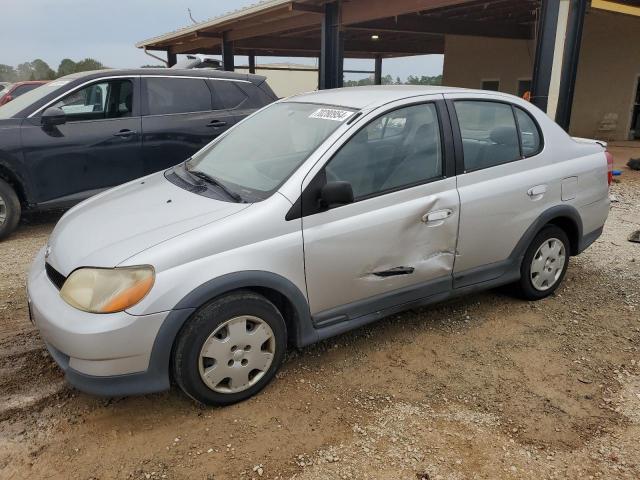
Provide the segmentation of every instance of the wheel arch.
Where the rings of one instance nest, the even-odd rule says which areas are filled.
[[[545,210],[526,231],[512,253],[511,258],[517,258],[521,261],[527,249],[537,234],[548,224],[556,225],[564,231],[569,238],[570,243],[571,255],[577,255],[579,252],[579,246],[583,233],[583,227],[581,218],[579,212],[575,207],[568,205],[558,205]]]
[[[14,190],[21,204],[26,207],[28,205],[28,201],[27,192],[25,188],[24,183],[20,180],[18,175],[12,169],[8,167],[4,164],[0,162],[0,178],[8,183]]]
[[[262,295],[272,302],[281,311],[287,326],[289,343],[299,347],[313,343],[318,340],[318,335],[312,323],[308,303],[303,293],[289,280],[279,275],[270,272],[260,271],[244,271],[227,274],[210,280],[191,291],[176,304],[162,324],[153,345],[148,370],[160,374],[168,375],[173,347],[178,334],[185,323],[197,309],[218,297],[239,290],[250,290]]]

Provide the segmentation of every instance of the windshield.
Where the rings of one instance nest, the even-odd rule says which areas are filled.
[[[21,95],[4,105],[0,107],[0,119],[6,119],[14,117],[18,113],[44,97],[69,82],[65,80],[57,80],[42,85],[28,92]]]
[[[303,103],[283,102],[271,105],[243,122],[218,141],[196,153],[187,164],[188,171],[202,173],[243,196],[265,198],[285,181],[315,150],[324,141],[355,112],[347,108]]]

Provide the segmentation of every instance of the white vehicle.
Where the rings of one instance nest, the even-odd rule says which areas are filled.
[[[269,105],[224,133],[182,165],[129,183],[89,199],[68,212],[54,229],[47,246],[38,254],[29,273],[28,288],[32,317],[56,362],[65,370],[67,379],[79,389],[102,395],[137,394],[169,389],[171,376],[190,397],[207,404],[230,404],[254,395],[274,377],[289,343],[301,347],[344,332],[402,310],[501,285],[513,283],[524,299],[539,300],[553,293],[563,280],[570,257],[583,251],[601,234],[609,209],[610,157],[598,142],[572,139],[540,110],[519,98],[499,93],[446,88],[389,86],[331,90],[297,96]]]

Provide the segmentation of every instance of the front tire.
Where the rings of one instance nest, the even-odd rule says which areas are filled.
[[[21,207],[19,199],[14,190],[7,182],[0,178],[0,240],[5,238],[16,229],[21,215]]]
[[[567,271],[570,253],[570,244],[566,233],[560,228],[554,225],[546,225],[534,238],[526,252],[521,267],[521,278],[517,285],[520,296],[528,300],[540,300],[553,294],[560,285]]]
[[[247,399],[257,393],[269,383],[279,368],[284,358],[287,342],[286,323],[278,310],[267,298],[250,291],[238,291],[219,298],[200,308],[187,322],[179,334],[173,351],[173,375],[180,388],[193,399],[206,405],[227,405]]]

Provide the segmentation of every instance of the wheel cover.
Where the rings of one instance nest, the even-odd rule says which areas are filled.
[[[544,241],[537,250],[532,259],[530,271],[530,277],[533,287],[539,291],[546,291],[553,287],[558,281],[564,269],[565,265],[566,253],[564,243],[556,238],[551,238]]]
[[[199,357],[199,372],[202,380],[211,390],[221,393],[235,393],[243,391],[255,385],[265,374],[273,362],[276,345],[274,332],[264,320],[254,316],[239,316],[230,319],[223,323],[214,330],[205,341],[201,349]]]
[[[5,200],[0,196],[0,225],[4,224],[6,220],[7,214],[7,209]]]

